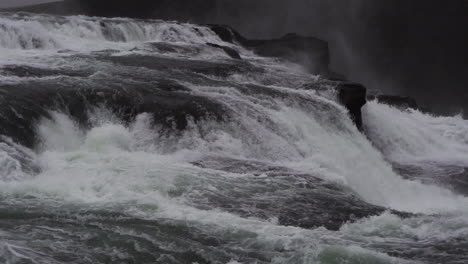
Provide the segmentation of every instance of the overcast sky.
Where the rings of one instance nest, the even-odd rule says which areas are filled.
[[[0,8],[13,7],[22,6],[27,5],[44,3],[49,2],[53,2],[58,0],[0,0]]]

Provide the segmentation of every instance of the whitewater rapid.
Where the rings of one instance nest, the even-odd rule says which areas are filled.
[[[0,13],[0,120],[3,134],[0,143],[0,210],[4,216],[0,221],[0,260],[6,263],[295,263],[403,263],[417,261],[436,263],[445,257],[447,244],[459,250],[448,254],[448,263],[462,263],[468,227],[468,198],[441,184],[430,184],[417,178],[403,177],[394,165],[416,165],[426,170],[450,167],[465,168],[468,154],[468,122],[459,117],[438,117],[370,102],[363,109],[364,134],[357,130],[344,107],[337,102],[334,82],[310,75],[298,66],[270,58],[262,58],[236,44],[224,42],[207,27],[163,21],[74,17]],[[379,214],[343,223],[337,231],[289,220],[333,219],[333,206],[353,201],[352,214],[375,210]],[[235,49],[244,60],[237,61],[207,43],[214,43]]]
[[[395,161],[405,162],[421,162],[425,160],[436,161],[441,163],[464,166],[468,166],[468,138],[467,129],[468,123],[461,116],[447,117],[440,117],[422,113],[419,111],[411,109],[404,111],[374,102],[371,102],[365,107],[364,116],[369,122],[366,123],[366,132],[372,141],[379,149],[383,151],[384,155]],[[393,122],[388,122],[388,120],[393,120]]]

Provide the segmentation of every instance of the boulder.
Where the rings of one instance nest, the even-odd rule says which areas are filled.
[[[209,25],[204,25],[210,28],[219,38],[225,42],[231,43],[234,44],[239,44],[245,46],[250,46],[251,41],[242,36],[242,35],[231,27],[226,25],[208,24]]]
[[[366,98],[367,90],[363,85],[355,83],[351,83],[343,82],[338,85],[337,88],[338,98],[341,103],[349,110],[350,117],[354,122],[359,130],[362,130],[362,118],[361,109],[367,102]]]
[[[223,50],[227,55],[234,59],[242,60],[240,59],[242,59],[239,53],[235,50],[231,48],[224,46],[212,43],[207,43],[208,47],[209,46]]]

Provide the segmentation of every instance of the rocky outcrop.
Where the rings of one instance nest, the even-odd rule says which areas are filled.
[[[359,130],[362,130],[362,116],[361,109],[367,102],[366,98],[367,90],[363,85],[355,83],[342,82],[336,87],[339,101],[348,109],[351,118],[357,126]]]
[[[281,38],[269,40],[250,40],[246,38],[229,26],[219,25],[208,25],[223,41],[238,44],[252,50],[260,56],[271,57],[275,57],[279,58],[302,65],[310,72],[314,74],[329,76],[331,72],[329,68],[330,58],[328,43],[322,40],[312,37],[305,37],[295,34],[288,34]]]
[[[0,84],[0,96],[9,104],[1,104],[0,129],[0,135],[15,139],[16,143],[31,148],[37,145],[38,140],[36,136],[37,122],[43,118],[51,118],[50,110],[65,112],[81,127],[91,128],[90,114],[95,107],[102,107],[110,111],[126,123],[133,122],[138,114],[145,113],[152,116],[153,124],[161,128],[165,132],[173,134],[186,129],[189,124],[209,119],[222,122],[230,117],[224,105],[207,97],[198,96],[190,92],[191,90],[178,82],[168,79],[156,78],[146,84],[131,82],[113,83],[108,80],[104,82],[98,81],[91,88],[87,82],[79,83],[64,82],[60,83],[52,83],[39,78],[33,78],[32,82],[23,82],[16,84],[4,83]],[[31,68],[27,76],[75,76],[65,72],[47,72],[48,75],[41,71],[34,75],[35,71]],[[19,67],[17,76],[25,76],[23,67]],[[10,71],[11,77],[16,75],[12,65]],[[124,63],[119,60],[114,63]],[[0,136],[0,145],[3,142]]]
[[[207,26],[222,40],[226,42],[234,44],[235,43],[245,46],[250,46],[252,41],[253,40],[248,40],[244,37],[238,32],[231,27],[226,25],[209,24],[205,26]]]
[[[235,50],[231,48],[224,46],[212,43],[207,43],[208,47],[209,46],[223,50],[227,55],[234,59],[242,59],[239,53]]]

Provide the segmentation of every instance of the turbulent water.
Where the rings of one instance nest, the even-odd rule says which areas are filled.
[[[307,73],[299,66],[276,59],[260,57],[238,45],[224,42],[207,27],[172,22],[2,13],[0,21],[0,263],[385,263],[468,263],[468,257],[468,147],[468,122],[459,117],[436,117],[413,110],[403,110],[370,101],[363,109],[364,134],[357,130],[343,107],[336,101],[335,83]],[[208,42],[238,51],[243,60],[233,59],[223,50]]]

